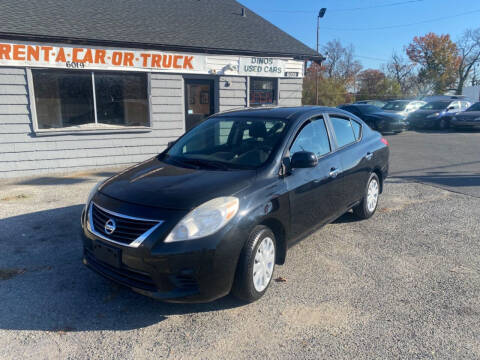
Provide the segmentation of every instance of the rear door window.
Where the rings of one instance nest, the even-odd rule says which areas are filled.
[[[343,147],[356,141],[356,136],[350,120],[345,118],[340,117],[337,115],[330,115],[330,119],[334,130],[337,143],[338,147]]]

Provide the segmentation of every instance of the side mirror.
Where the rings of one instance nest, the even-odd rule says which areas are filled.
[[[315,167],[318,163],[318,159],[316,155],[314,153],[305,151],[301,151],[293,154],[291,161],[291,168],[306,168]]]
[[[453,110],[456,108],[453,106],[449,106],[447,109],[447,111]]]
[[[167,149],[171,148],[176,142],[177,141],[170,141],[169,143],[168,141],[167,148]]]

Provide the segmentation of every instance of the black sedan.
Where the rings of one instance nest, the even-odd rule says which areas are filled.
[[[214,115],[185,134],[159,155],[122,172],[97,185],[91,192],[82,215],[84,255],[83,262],[94,271],[142,294],[159,299],[178,302],[202,302],[214,300],[231,292],[239,298],[249,302],[260,298],[270,284],[276,264],[284,264],[288,247],[321,226],[334,220],[352,208],[358,218],[364,219],[373,216],[388,171],[389,143],[358,118],[339,109],[318,107],[299,107],[235,111]]]
[[[410,114],[407,119],[410,127],[414,129],[430,129],[434,128],[441,129],[449,128],[451,119],[459,112],[466,109],[470,104],[470,102],[463,100],[439,100],[437,101],[433,101],[426,104],[416,111]]]
[[[404,131],[408,125],[405,121],[406,117],[403,115],[384,111],[376,106],[363,104],[350,104],[348,105],[340,105],[339,108],[355,115],[360,118],[372,128],[383,133],[391,132],[396,133]]]
[[[454,128],[480,128],[480,102],[477,102],[464,111],[459,113],[452,118],[450,122],[450,126]]]

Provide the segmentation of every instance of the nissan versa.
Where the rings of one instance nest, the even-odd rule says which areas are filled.
[[[276,264],[284,264],[288,247],[321,226],[334,220],[352,208],[357,218],[364,219],[373,216],[388,171],[389,143],[358,118],[342,110],[323,107],[293,107],[235,111],[214,115],[185,134],[159,155],[124,171],[97,185],[90,194],[82,215],[84,251],[84,263],[98,273],[145,295],[164,300],[180,302],[202,302],[211,301],[230,293],[247,302],[259,299],[269,286]]]

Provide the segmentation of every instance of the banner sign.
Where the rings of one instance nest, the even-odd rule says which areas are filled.
[[[256,76],[261,76],[282,77],[285,70],[286,61],[281,59],[274,58],[268,57],[241,57],[239,63],[239,75]]]
[[[18,43],[0,42],[0,65],[9,66],[46,67],[76,69],[117,70],[144,70],[183,73],[207,73],[207,63],[205,55],[166,52],[139,50],[133,50],[91,47],[60,46]]]
[[[267,57],[250,57],[169,52],[149,50],[102,47],[83,47],[72,45],[67,45],[21,42],[0,41],[0,66],[31,67],[96,70],[144,71],[159,72],[184,73],[273,77],[302,77],[303,62],[298,60]]]

